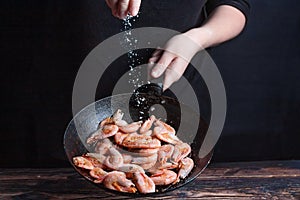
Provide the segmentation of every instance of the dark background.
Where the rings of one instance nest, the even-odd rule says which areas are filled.
[[[99,43],[110,36],[119,32],[122,26],[121,21],[113,18],[103,0],[83,1],[9,1],[0,3],[0,46],[1,60],[0,77],[1,81],[0,144],[1,157],[0,162],[0,167],[64,166],[68,165],[64,155],[62,141],[64,131],[68,123],[72,119],[71,104],[71,97],[73,84],[78,69],[86,55]],[[214,49],[212,55],[220,70],[226,87],[228,106],[226,123],[221,137],[215,149],[214,161],[239,161],[285,159],[300,159],[300,131],[299,127],[300,121],[300,54],[300,3],[296,0],[289,0],[283,1],[275,0],[251,0],[251,12],[247,27],[241,36]]]

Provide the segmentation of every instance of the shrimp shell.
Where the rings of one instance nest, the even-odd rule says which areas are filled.
[[[134,122],[130,124],[128,124],[124,126],[119,126],[119,129],[123,132],[127,133],[131,133],[135,132],[141,127],[142,121],[137,121],[139,122]]]
[[[111,169],[116,169],[122,165],[123,163],[123,158],[121,154],[116,148],[112,147],[108,149],[108,155],[105,161],[105,165]]]
[[[145,121],[142,125],[140,129],[140,133],[143,134],[147,132],[151,128],[153,123],[156,119],[154,115],[151,115],[150,118]]]
[[[157,139],[150,136],[142,135],[135,133],[133,133],[129,135],[123,140],[122,145],[129,148],[157,148],[161,146],[161,142]]]
[[[131,162],[132,164],[136,164],[141,165],[141,164],[154,163],[152,162],[156,163],[157,159],[157,154],[154,154],[150,156],[140,157],[132,157],[132,161]]]
[[[157,155],[158,153],[158,162],[161,164],[165,164],[170,157],[171,159],[172,154],[173,156],[174,146],[170,144],[167,144],[162,146],[159,149]]]
[[[133,180],[136,186],[139,191],[139,192],[144,193],[151,193],[155,192],[155,185],[152,179],[149,177],[144,173],[139,172],[135,172],[134,175]]]
[[[96,179],[96,180],[93,181],[96,183],[102,183],[102,181],[103,181],[105,177],[108,173],[101,168],[96,167],[89,172],[89,173],[92,177]]]
[[[178,175],[177,174],[177,179],[173,182],[175,183],[179,182],[180,178],[184,179],[191,171],[192,170],[194,166],[194,162],[191,158],[187,157],[185,158],[184,158],[180,161]]]
[[[186,157],[191,151],[191,148],[189,144],[185,143],[180,143],[175,145],[173,154],[171,158],[171,162],[173,162],[177,163],[182,159]]]
[[[104,186],[110,189],[119,191],[124,192],[134,193],[137,191],[133,182],[132,181],[127,179],[125,174],[124,172],[114,171],[113,172],[109,172],[106,176],[103,181]]]
[[[177,175],[174,171],[168,170],[159,170],[157,171],[149,177],[154,181],[155,185],[167,185],[172,183],[176,180],[177,176]]]

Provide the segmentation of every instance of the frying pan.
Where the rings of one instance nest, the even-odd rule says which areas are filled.
[[[183,104],[179,103],[177,99],[162,95],[160,88],[155,85],[150,84],[140,88],[138,91],[132,94],[124,94],[111,96],[97,101],[89,105],[76,114],[67,127],[64,137],[64,148],[69,161],[78,173],[84,176],[86,179],[95,184],[86,171],[78,168],[73,164],[72,159],[75,156],[81,155],[91,151],[90,147],[85,144],[87,137],[96,130],[100,121],[113,114],[117,109],[121,109],[124,113],[124,120],[129,121],[146,120],[149,116],[149,109],[154,105],[160,105],[165,109],[166,115],[165,121],[174,127],[176,131],[181,131],[176,135],[185,142],[190,143],[192,151],[191,152],[191,157],[194,161],[195,165],[190,174],[185,179],[174,185],[162,187],[157,186],[157,192],[148,194],[146,195],[151,195],[159,193],[164,193],[178,188],[188,183],[197,177],[207,166],[212,156],[212,151],[203,158],[199,158],[199,151],[206,134],[208,126],[206,122],[191,108]],[[96,184],[99,187],[105,190],[116,193],[137,196],[142,194],[123,193],[105,188],[102,184]],[[189,132],[190,132],[189,127],[194,127],[197,125],[196,133],[191,138]],[[141,98],[145,99],[142,104],[136,102]],[[187,115],[183,113],[189,113]],[[159,118],[161,116],[155,116]]]

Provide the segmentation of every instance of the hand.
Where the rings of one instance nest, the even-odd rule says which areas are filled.
[[[192,29],[185,33],[172,38],[167,43],[164,49],[155,51],[149,61],[151,63],[156,63],[151,72],[152,78],[158,78],[164,73],[163,89],[165,90],[181,77],[185,70],[189,62],[197,52],[205,48],[216,45],[231,39],[240,33],[245,25],[246,19],[243,13],[234,7],[226,5],[220,5],[210,15],[206,22],[201,27]]]
[[[180,79],[188,65],[190,61],[197,52],[204,48],[192,40],[188,33],[182,34],[175,36],[168,41],[163,49],[156,49],[149,60],[150,66],[149,64],[150,69],[150,73],[153,78],[158,78],[164,74],[163,86],[163,90],[165,90],[171,86],[175,82]]]
[[[124,19],[129,14],[132,16],[136,16],[138,13],[140,7],[141,1],[142,0],[106,0],[107,5],[109,6],[112,12],[112,15],[120,19]]]

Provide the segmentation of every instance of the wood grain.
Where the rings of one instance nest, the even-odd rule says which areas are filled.
[[[252,162],[230,163],[220,163],[212,164],[197,178],[192,182],[176,190],[163,194],[147,196],[140,196],[136,199],[300,199],[300,161],[275,161],[271,162]],[[30,169],[17,169],[0,169],[0,199],[132,199],[132,196],[121,195],[102,190],[87,181],[71,168]]]

